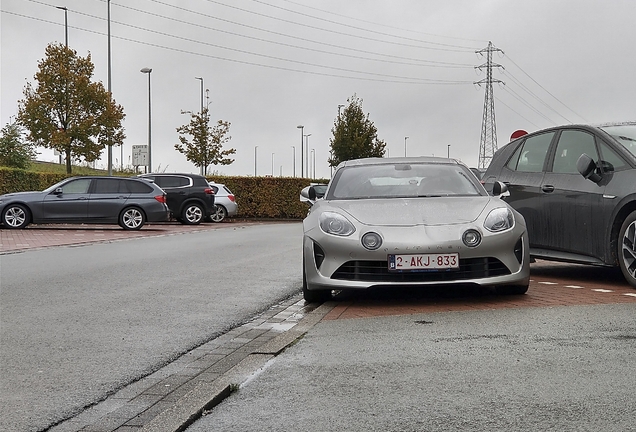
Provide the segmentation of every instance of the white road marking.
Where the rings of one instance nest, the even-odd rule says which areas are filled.
[[[592,291],[600,292],[605,293],[615,292],[613,290],[601,289],[592,289]]]
[[[539,284],[554,285],[558,285],[558,283],[554,282],[538,282]]]
[[[625,293],[622,295],[636,297],[636,293]]]
[[[576,285],[568,285],[565,287],[569,288],[576,289],[583,289],[584,287]]]

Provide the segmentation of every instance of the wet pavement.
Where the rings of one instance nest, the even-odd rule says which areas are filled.
[[[338,295],[334,301],[323,304],[307,304],[298,294],[276,305],[250,321],[191,351],[146,377],[119,390],[102,401],[79,412],[74,416],[48,429],[53,432],[80,431],[104,432],[149,431],[178,431],[187,427],[273,361],[276,356],[305,336],[308,331],[318,323],[438,312],[490,310],[521,308],[547,308],[562,306],[636,303],[636,293],[615,270],[539,261],[531,265],[532,277],[528,294],[521,296],[500,296],[470,289],[451,293],[446,290],[384,291]],[[32,249],[65,246],[78,246],[89,243],[133,240],[141,237],[184,234],[204,230],[235,229],[243,225],[269,222],[231,222],[219,224],[203,224],[195,227],[169,223],[147,225],[139,231],[127,231],[111,226],[32,226],[24,230],[0,230],[0,254],[17,253]]]

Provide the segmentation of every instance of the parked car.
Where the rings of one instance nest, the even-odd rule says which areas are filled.
[[[490,196],[467,166],[451,159],[417,157],[413,158],[374,158],[346,161],[339,165],[322,199],[316,197],[317,186],[310,186],[307,197],[313,204],[303,223],[303,294],[306,301],[322,301],[330,298],[332,290],[363,289],[374,287],[470,284],[497,288],[501,293],[522,294],[527,291],[529,282],[528,238],[523,217],[499,197]],[[505,185],[498,184],[500,194],[506,191]]]
[[[167,200],[167,204],[173,218],[182,223],[190,225],[198,224],[215,212],[215,200],[214,193],[204,176],[195,174],[173,173],[154,173],[138,175],[138,177],[151,180],[166,192]]]
[[[127,230],[138,230],[147,222],[158,222],[168,220],[169,211],[166,205],[166,197],[164,191],[156,185],[134,178],[85,176],[66,179],[40,192],[23,192],[0,195],[0,213],[1,221],[5,228],[13,229],[24,228],[31,223],[39,224],[60,223],[115,223]]]
[[[496,182],[505,182],[510,190],[509,204],[525,216],[528,229],[531,256],[544,259],[604,266],[619,266],[630,285],[636,286],[636,122],[600,126],[580,125],[568,125],[541,130],[518,138],[496,152],[483,178],[488,189]]]
[[[210,187],[214,191],[215,199],[216,211],[208,217],[210,222],[222,222],[227,217],[232,217],[236,215],[238,208],[234,194],[223,184],[211,182],[208,182]]]

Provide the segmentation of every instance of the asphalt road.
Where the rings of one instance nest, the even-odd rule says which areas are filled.
[[[115,390],[167,364],[185,352],[212,339],[298,291],[301,286],[301,223],[282,223],[265,225],[237,226],[214,230],[113,242],[27,251],[0,256],[0,413],[0,431],[32,431],[41,430],[80,411],[84,407],[103,399]]]
[[[422,432],[427,431],[590,431],[636,431],[636,335],[634,303],[606,305],[545,307],[447,312],[321,321],[296,344],[286,350],[236,392],[188,428],[186,432],[231,431],[257,432],[276,431]]]

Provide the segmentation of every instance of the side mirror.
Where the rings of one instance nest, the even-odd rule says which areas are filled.
[[[312,186],[310,186],[308,192],[308,196],[311,201],[315,202],[317,198],[317,196],[315,188]]]
[[[580,174],[585,178],[595,183],[600,182],[601,176],[596,172],[597,166],[593,159],[587,154],[583,153],[577,160],[577,169]]]
[[[57,187],[53,193],[56,195],[62,195],[63,193],[63,189],[60,187],[58,187],[58,189]]]
[[[493,196],[498,196],[501,198],[505,197],[510,195],[507,185],[504,183],[499,181],[495,181],[493,185],[493,191],[492,189]]]

